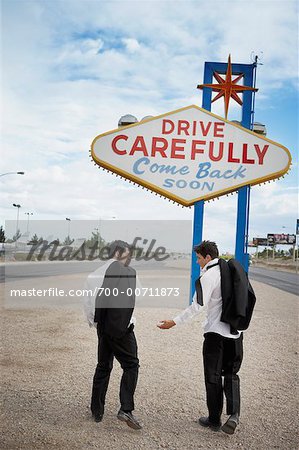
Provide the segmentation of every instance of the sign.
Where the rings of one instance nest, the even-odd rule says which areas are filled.
[[[284,147],[247,129],[195,106],[191,105],[147,120],[99,135],[92,141],[91,152],[93,160],[100,166],[185,206],[189,206],[200,200],[208,200],[234,191],[245,185],[254,185],[280,177],[289,170],[291,159],[289,151]]]
[[[267,237],[269,245],[277,244],[280,245],[287,244],[292,245],[296,243],[296,235],[294,234],[268,234]]]
[[[269,244],[267,238],[253,238],[253,245],[256,246],[268,246]]]

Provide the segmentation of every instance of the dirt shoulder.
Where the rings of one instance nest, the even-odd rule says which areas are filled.
[[[143,424],[143,431],[135,432],[117,420],[119,383],[121,372],[117,361],[113,370],[107,396],[106,410],[103,422],[98,424],[91,420],[89,409],[91,384],[96,361],[97,341],[95,331],[88,328],[84,321],[81,310],[78,306],[34,309],[8,309],[1,307],[2,365],[1,372],[3,406],[1,422],[1,449],[59,449],[152,450],[166,448],[173,450],[191,449],[253,450],[278,449],[285,450],[298,448],[298,423],[295,419],[297,411],[296,398],[297,374],[297,297],[262,284],[253,282],[258,300],[251,327],[245,334],[244,344],[245,348],[243,365],[240,373],[242,404],[241,422],[234,437],[200,428],[195,420],[206,413],[204,384],[201,354],[203,316],[188,325],[164,331],[158,329],[155,324],[161,319],[173,317],[178,309],[162,308],[142,308],[136,310],[137,324],[135,329],[139,347],[140,375],[135,398],[136,414]]]
[[[276,260],[269,260],[269,263],[265,260],[254,260],[252,267],[259,267],[289,272],[294,273],[298,273],[299,269],[299,267],[298,262],[294,262],[289,260],[285,261],[279,260],[280,259]]]

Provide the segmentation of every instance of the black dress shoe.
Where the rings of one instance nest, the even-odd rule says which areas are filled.
[[[138,421],[133,415],[131,412],[126,412],[120,409],[117,415],[117,418],[122,421],[127,423],[128,426],[133,429],[138,430],[142,429],[142,427]]]
[[[236,414],[233,415],[232,414],[224,424],[221,429],[224,432],[228,434],[234,434],[236,428],[239,423],[239,416]]]
[[[198,419],[198,423],[202,426],[204,427],[208,427],[212,430],[215,431],[219,431],[221,427],[221,422],[218,424],[211,423],[208,417],[202,417]]]
[[[94,419],[94,421],[98,423],[102,421],[103,417],[103,414],[96,412],[94,413],[92,413],[92,415]]]

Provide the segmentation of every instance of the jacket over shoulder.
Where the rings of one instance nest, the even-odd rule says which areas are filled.
[[[227,262],[223,259],[219,259],[219,263],[221,275],[221,288],[223,305],[222,310],[221,321],[228,323],[231,326],[232,332],[238,330],[245,330],[248,328],[252,315],[256,300],[256,298],[252,287],[248,279],[248,276],[241,264],[236,259],[232,259]]]

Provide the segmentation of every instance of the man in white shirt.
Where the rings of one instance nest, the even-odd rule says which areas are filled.
[[[206,306],[206,320],[204,326],[204,332],[203,357],[207,404],[209,416],[199,418],[199,425],[208,427],[214,431],[222,430],[229,434],[233,434],[239,421],[240,407],[240,385],[237,373],[241,366],[243,355],[243,335],[239,332],[232,335],[230,325],[221,321],[222,307],[221,278],[218,260],[219,253],[216,243],[208,241],[204,241],[194,248],[197,255],[197,261],[202,270],[201,276],[196,282],[196,290],[192,304],[172,320],[163,320],[157,326],[162,329],[169,329],[176,325],[180,325],[189,321],[199,313]],[[221,417],[223,406],[223,391],[226,397],[228,420],[221,428]],[[224,385],[222,385],[222,375],[224,379]]]

